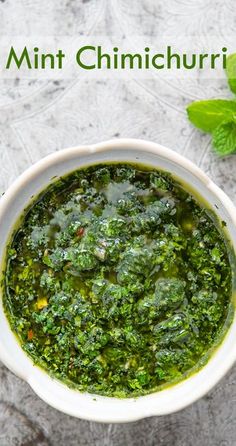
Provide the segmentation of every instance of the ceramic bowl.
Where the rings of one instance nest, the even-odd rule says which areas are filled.
[[[39,397],[55,408],[67,414],[84,419],[102,422],[128,422],[151,416],[168,414],[180,410],[192,403],[205,394],[221,379],[233,364],[236,359],[236,315],[223,341],[205,366],[198,372],[181,382],[166,389],[142,397],[122,399],[94,395],[73,390],[57,380],[50,377],[46,372],[35,366],[30,358],[25,354],[11,330],[2,307],[2,293],[0,289],[0,360],[13,372],[28,383]],[[36,163],[22,174],[10,187],[0,200],[0,259],[3,266],[5,250],[8,240],[17,220],[33,195],[37,194],[58,176],[64,175],[78,168],[95,163],[108,161],[133,162],[139,162],[171,172],[174,176],[178,177],[202,198],[209,208],[213,209],[220,219],[226,222],[228,235],[234,251],[236,250],[236,210],[233,204],[223,191],[216,186],[200,169],[185,158],[174,152],[155,143],[142,140],[126,139],[108,141],[93,145],[75,147],[56,152]],[[232,261],[235,285],[235,261]]]

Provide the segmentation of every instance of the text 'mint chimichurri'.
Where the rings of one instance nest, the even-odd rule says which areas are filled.
[[[232,275],[227,249],[223,235],[210,215],[170,174],[143,166],[123,163],[96,165],[81,169],[55,181],[31,203],[21,220],[9,244],[4,281],[4,306],[12,329],[17,336],[24,351],[39,365],[54,376],[82,391],[111,396],[125,397],[146,394],[182,379],[205,362],[210,350],[220,342],[229,313],[232,294]]]

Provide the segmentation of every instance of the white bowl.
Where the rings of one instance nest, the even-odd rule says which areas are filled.
[[[220,380],[233,364],[236,359],[236,315],[223,341],[205,366],[198,372],[172,387],[142,397],[122,399],[94,395],[73,390],[57,380],[52,378],[45,372],[33,364],[32,360],[24,353],[11,329],[4,313],[0,295],[0,360],[17,375],[28,382],[37,395],[49,404],[64,413],[84,419],[102,422],[128,422],[151,416],[168,414],[180,410],[204,395]],[[196,166],[178,154],[157,144],[142,140],[126,139],[121,139],[88,146],[84,146],[67,149],[57,152],[43,159],[24,172],[7,191],[0,201],[0,257],[2,265],[7,242],[17,220],[33,195],[37,194],[51,182],[53,177],[63,175],[83,166],[99,162],[112,161],[124,161],[139,162],[169,171],[181,179],[197,192],[215,211],[221,220],[226,221],[228,234],[235,253],[236,249],[236,209],[228,197]],[[236,268],[234,261],[233,269]]]

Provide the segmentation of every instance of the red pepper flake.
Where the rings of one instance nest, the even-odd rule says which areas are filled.
[[[32,329],[31,328],[28,332],[28,339],[30,342],[33,338],[34,334]]]
[[[76,234],[79,238],[80,237],[84,234],[85,229],[82,227],[78,229]]]

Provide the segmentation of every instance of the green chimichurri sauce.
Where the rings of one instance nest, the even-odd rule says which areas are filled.
[[[169,174],[149,169],[141,165],[121,164],[103,164],[82,169],[56,181],[39,196],[26,211],[8,247],[5,277],[4,307],[13,330],[17,335],[23,348],[36,363],[56,377],[81,390],[109,396],[136,396],[152,392],[163,386],[182,379],[202,364],[209,351],[223,337],[223,327],[228,316],[232,294],[232,274],[224,238],[207,212]]]

